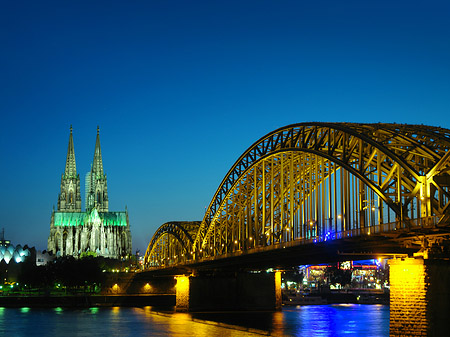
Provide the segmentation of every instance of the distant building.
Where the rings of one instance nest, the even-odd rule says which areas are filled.
[[[0,295],[3,292],[2,287],[5,283],[11,282],[15,283],[17,280],[25,264],[24,262],[34,264],[36,257],[36,251],[34,247],[30,248],[26,245],[22,247],[21,245],[15,245],[11,244],[10,240],[5,240],[4,237],[4,230],[3,230],[0,237]]]
[[[44,250],[45,251],[37,251],[36,254],[36,266],[43,266],[47,264],[55,259],[55,256]]]
[[[21,263],[27,260],[36,256],[36,251],[34,247],[30,248],[26,245],[22,247],[20,244],[15,246],[8,240],[4,238],[4,229],[2,229],[0,240],[0,264],[4,263],[4,264],[8,265],[16,263]]]
[[[4,242],[0,242],[0,263],[4,262],[7,264],[20,263],[25,261],[28,257],[32,256],[33,251],[27,246],[22,247],[20,244],[16,246],[12,245],[8,240],[4,240]],[[5,243],[5,241],[8,242],[9,243]]]
[[[103,170],[99,132],[98,128],[93,162],[90,171],[86,176],[85,184],[86,188],[85,212],[81,210],[80,177],[76,170],[75,154],[71,126],[65,170],[62,175],[60,193],[58,198],[57,209],[52,212],[47,250],[57,256],[69,256],[80,257],[83,253],[92,252],[100,256],[112,258],[122,258],[131,255],[131,234],[127,210],[118,212],[109,212],[108,207],[107,178]]]

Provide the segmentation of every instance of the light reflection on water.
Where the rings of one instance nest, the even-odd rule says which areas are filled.
[[[47,309],[27,308],[0,308],[0,336],[101,336],[113,337],[118,336],[203,336],[207,337],[228,336],[252,336],[269,333],[274,336],[367,336],[380,337],[389,336],[389,307],[382,305],[316,305],[318,306],[286,307],[281,312],[199,313],[194,314],[180,313],[156,313],[151,307],[137,308],[122,308],[118,307],[108,308],[71,309],[61,308]]]
[[[376,337],[389,336],[389,306],[383,305],[370,305],[343,304],[339,305],[328,305],[306,306],[283,310],[284,325],[281,329],[288,335],[302,336],[306,331],[306,336],[369,336]]]

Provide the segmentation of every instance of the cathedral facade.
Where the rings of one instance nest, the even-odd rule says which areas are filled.
[[[76,170],[76,165],[72,131],[71,126],[65,170],[61,178],[61,185],[57,205],[57,210],[52,211],[47,250],[58,256],[71,256],[78,257],[85,253],[94,253],[98,256],[118,259],[127,257],[132,254],[131,235],[127,210],[119,212],[109,212],[108,205],[107,178],[103,170],[99,131],[98,127],[94,156],[90,171],[86,174],[85,211],[81,209],[80,177]]]

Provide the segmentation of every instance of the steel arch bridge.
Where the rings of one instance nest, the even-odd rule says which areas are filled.
[[[150,267],[161,267],[229,256],[241,252],[249,253],[262,247],[277,249],[288,244],[299,244],[338,239],[349,236],[359,236],[390,232],[401,229],[407,232],[416,228],[429,227],[439,228],[447,226],[450,218],[450,130],[432,126],[395,124],[323,123],[316,122],[290,125],[276,130],[259,139],[242,154],[225,176],[212,199],[201,223],[170,223],[162,225],[152,238],[145,255],[145,266]]]

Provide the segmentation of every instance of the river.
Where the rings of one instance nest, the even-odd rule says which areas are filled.
[[[325,305],[286,307],[280,312],[198,313],[193,314],[156,312],[150,307],[124,307],[77,309],[66,309],[60,308],[48,309],[26,308],[0,308],[0,336],[63,336],[67,337],[78,336],[82,337],[99,336],[117,337],[128,336],[201,336],[207,337],[230,336],[256,336],[260,335],[287,336],[367,336],[375,337],[389,336],[389,306],[380,305],[339,304],[341,305]]]

